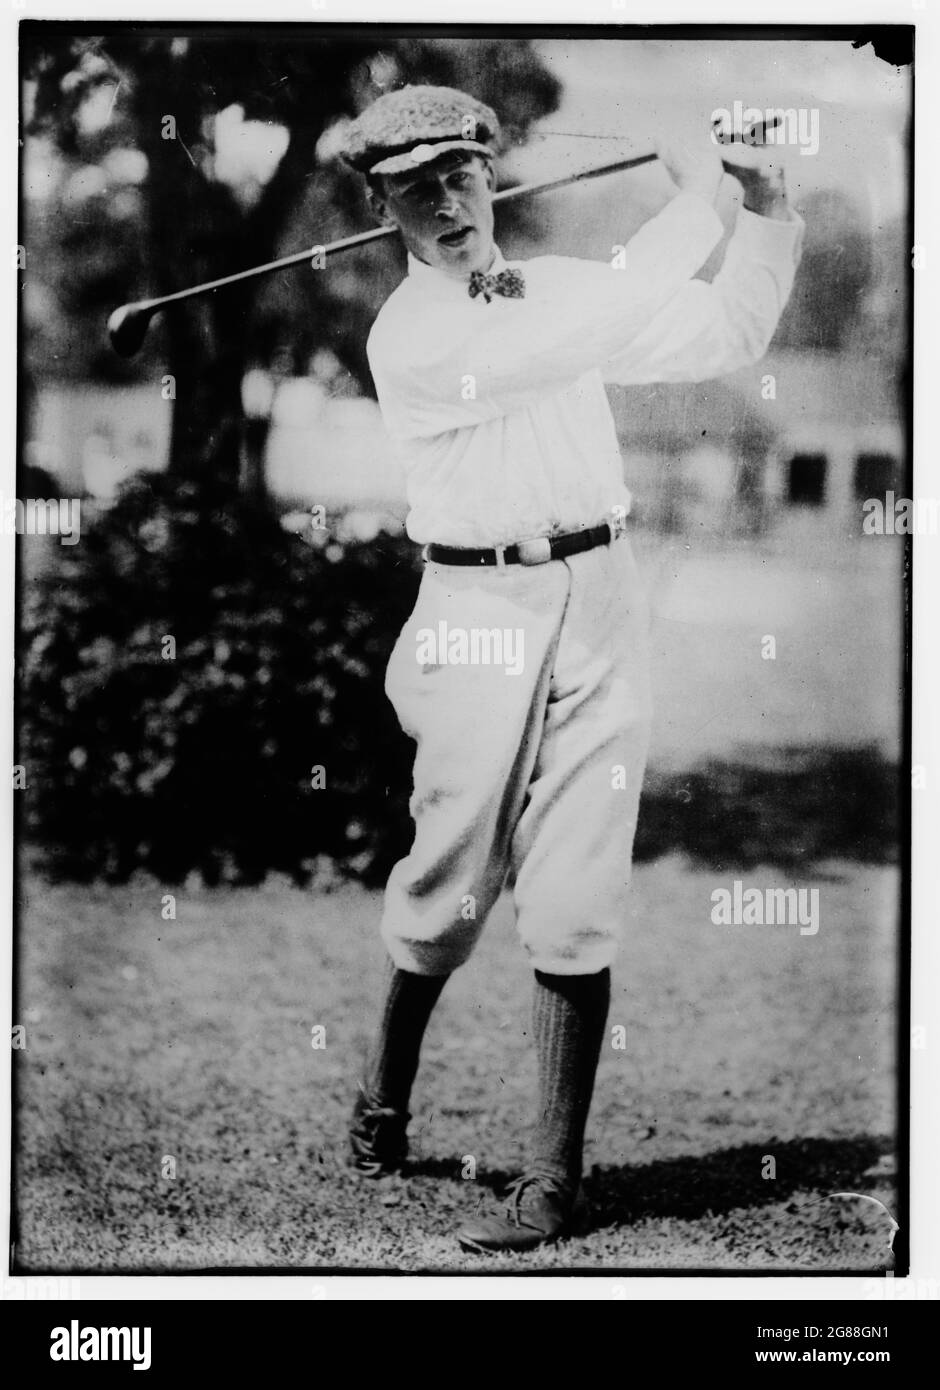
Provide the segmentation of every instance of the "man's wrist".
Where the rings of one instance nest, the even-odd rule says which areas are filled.
[[[734,173],[741,185],[743,192],[743,205],[746,210],[760,216],[780,220],[789,220],[789,207],[782,169],[768,172],[743,169]]]

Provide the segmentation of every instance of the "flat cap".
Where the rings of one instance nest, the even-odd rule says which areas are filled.
[[[393,174],[411,171],[453,149],[462,149],[492,154],[499,134],[499,122],[493,110],[466,93],[445,86],[411,85],[381,96],[361,113],[348,127],[343,157],[346,163],[362,174]]]

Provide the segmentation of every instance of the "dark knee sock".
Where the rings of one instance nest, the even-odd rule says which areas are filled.
[[[424,976],[398,969],[390,960],[386,972],[385,993],[378,1033],[367,1071],[365,1089],[379,1104],[406,1111],[418,1065],[421,1043],[432,1011],[449,976]]]
[[[610,1001],[610,971],[606,969],[593,975],[561,976],[535,971],[536,981],[533,1020],[538,1062],[539,1112],[532,1148],[532,1167],[557,1177],[574,1192],[581,1180],[583,1139]]]

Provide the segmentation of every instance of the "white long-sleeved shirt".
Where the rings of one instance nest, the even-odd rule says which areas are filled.
[[[723,224],[712,206],[697,195],[680,193],[628,241],[621,265],[552,255],[510,264],[525,275],[524,299],[469,297],[467,279],[455,279],[409,255],[407,277],[383,305],[370,333],[367,350],[384,422],[404,468],[409,504],[407,531],[414,540],[464,546],[491,546],[597,523],[631,503],[604,381],[625,384],[706,380],[755,362],[764,354],[789,294],[800,255],[803,221],[792,212],[789,221],[771,220],[741,209],[720,271],[711,284],[691,279],[723,236]],[[507,268],[498,251],[490,273]]]

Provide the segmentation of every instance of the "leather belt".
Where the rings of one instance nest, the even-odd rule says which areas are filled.
[[[538,565],[608,544],[617,536],[623,534],[622,526],[604,522],[597,526],[555,536],[543,536],[500,547],[479,549],[448,546],[432,543],[425,547],[425,557],[433,563],[463,566],[501,566],[507,564]]]

